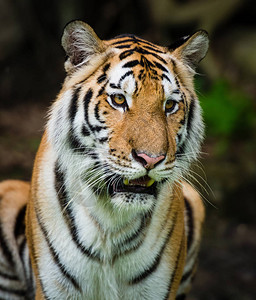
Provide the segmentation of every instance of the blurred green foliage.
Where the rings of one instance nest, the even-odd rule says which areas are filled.
[[[255,110],[252,99],[240,89],[232,86],[226,81],[221,79],[214,82],[208,89],[203,92],[203,81],[200,79],[196,79],[196,90],[200,90],[199,98],[203,111],[204,118],[206,125],[206,130],[207,136],[214,137],[218,137],[221,143],[224,139],[227,140],[242,139],[250,137],[254,127],[255,127]]]

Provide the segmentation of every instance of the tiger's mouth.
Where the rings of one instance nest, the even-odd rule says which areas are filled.
[[[143,194],[156,195],[156,192],[157,182],[153,179],[146,175],[147,176],[140,177],[136,179],[130,180],[126,178],[122,180],[118,180],[118,181],[113,183],[110,188],[110,192],[112,195],[118,193],[132,193]]]

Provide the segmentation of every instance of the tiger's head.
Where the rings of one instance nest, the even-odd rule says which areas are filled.
[[[53,106],[48,124],[48,136],[62,167],[66,169],[84,189],[94,195],[107,197],[114,206],[125,208],[150,209],[163,189],[167,186],[179,181],[187,170],[191,162],[197,158],[203,136],[203,126],[200,107],[193,86],[195,67],[206,54],[208,47],[208,37],[206,31],[198,31],[194,35],[185,37],[170,47],[162,47],[132,35],[122,35],[107,41],[100,40],[90,26],[80,21],[74,21],[66,26],[62,39],[62,43],[67,55],[65,66],[67,74],[62,90]]]

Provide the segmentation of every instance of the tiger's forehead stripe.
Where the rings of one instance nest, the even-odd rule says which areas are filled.
[[[150,51],[147,50],[142,47],[145,47],[141,45],[139,46],[135,46],[134,48],[127,50],[123,52],[119,55],[120,60],[121,60],[135,53],[138,53],[144,55],[151,55],[153,56],[165,64],[167,63],[165,59],[158,54],[154,52]],[[136,43],[135,45],[137,45]]]
[[[153,48],[161,51],[161,49],[162,47],[145,40],[137,37],[134,35],[121,35],[111,40],[115,41],[116,39],[120,39],[117,41],[112,43],[111,45],[118,45],[124,43],[130,42],[135,43],[139,43],[143,44],[148,45]]]

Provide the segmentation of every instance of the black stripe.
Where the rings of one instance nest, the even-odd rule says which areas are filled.
[[[178,139],[177,143],[177,147],[178,146],[182,138],[182,133],[178,133],[177,136],[177,141]],[[176,152],[176,154],[177,154],[177,153]]]
[[[78,95],[80,91],[80,87],[76,89],[73,93],[73,94],[70,105],[69,110],[69,118],[71,122],[72,123],[73,123],[77,110],[77,103]]]
[[[137,80],[135,80],[135,84],[134,95],[138,95],[138,84]]]
[[[190,105],[188,110],[187,125],[187,131],[189,136],[189,134],[190,130],[191,132],[192,122],[194,118],[195,104],[195,100],[192,96],[191,99]]]
[[[97,97],[101,96],[104,92],[105,90],[105,88],[108,82],[108,79],[106,83],[105,81],[105,83],[101,88],[98,93]]]
[[[71,124],[71,129],[68,136],[68,139],[70,147],[72,150],[78,153],[82,153],[82,154],[86,151],[86,147],[81,143],[76,135],[75,135],[73,127],[73,123],[75,116],[77,112],[77,103],[78,95],[80,91],[80,88],[77,88],[73,94],[70,105],[69,112],[69,116]]]
[[[145,237],[143,234],[143,233],[145,229],[149,225],[151,220],[152,212],[150,212],[141,217],[142,218],[141,223],[138,229],[130,236],[129,236],[123,240],[125,241],[120,242],[120,244],[116,245],[117,252],[116,253],[113,258],[113,262],[114,261],[119,257],[125,255],[126,255],[131,252],[136,250],[141,246],[144,241],[143,237]],[[129,246],[130,244],[130,247],[126,249],[121,249],[125,246]],[[140,238],[136,243],[132,243],[137,240],[139,237]]]
[[[142,273],[138,275],[138,276],[134,278],[130,281],[129,282],[130,285],[139,283],[140,282],[153,273],[157,268],[159,264],[161,259],[161,255],[159,254],[158,254],[153,264],[149,267]]]
[[[93,92],[91,88],[87,91],[87,92],[84,98],[84,109],[85,121],[91,131],[94,132],[94,131],[98,132],[107,128],[104,126],[92,126],[89,121],[89,111],[88,113],[89,108],[89,104],[93,95]]]
[[[98,132],[102,130],[107,129],[107,127],[105,126],[90,126],[91,131],[93,131]]]
[[[180,123],[181,125],[185,125],[185,117],[182,119],[181,119]],[[182,100],[181,102],[183,102]]]
[[[19,235],[26,233],[25,232],[25,217],[26,209],[26,205],[24,205],[20,210],[16,218],[14,230],[14,235],[16,239]]]
[[[128,76],[133,75],[133,71],[129,71],[127,72],[123,75],[121,77],[118,83],[119,88],[121,88],[121,84],[124,79]]]
[[[153,52],[151,52],[147,50],[140,47],[135,47],[134,50],[135,51],[138,53],[145,55],[151,55],[153,56],[165,64],[167,64],[167,63],[162,57],[157,54]]]
[[[103,72],[105,73],[110,67],[110,65],[112,64],[108,63],[103,67]]]
[[[177,67],[176,62],[175,60],[171,58],[171,62],[172,62],[174,68],[176,68]]]
[[[121,67],[125,68],[131,68],[141,63],[137,60],[133,60],[128,62]]]
[[[98,93],[97,97],[101,96],[103,93],[105,89],[105,86],[102,86]]]
[[[162,80],[164,78],[171,83],[172,83],[169,77],[167,76],[165,75],[167,74],[162,74]]]
[[[25,237],[24,238],[20,246],[19,247],[19,255],[23,263],[24,268],[25,272],[26,286],[26,299],[35,299],[34,292],[35,294],[34,287],[34,283],[33,285],[34,280],[32,272],[32,268],[30,259],[26,256],[25,255],[25,250],[27,245],[27,241]],[[26,269],[26,265],[27,263],[27,267]]]
[[[26,295],[26,291],[21,289],[14,289],[10,287],[10,288],[2,286],[1,284],[0,287],[0,291],[6,292],[17,296],[24,296]],[[8,299],[12,299],[10,298],[5,298]]]
[[[3,254],[6,258],[9,264],[14,265],[14,261],[12,253],[6,240],[3,230],[1,220],[0,218],[0,241],[1,249]]]
[[[156,48],[160,47],[148,41],[141,39],[137,37],[136,36],[136,41],[137,41],[143,44],[146,44],[152,47]]]
[[[133,48],[132,50],[128,50],[123,52],[119,55],[119,59],[122,60],[130,56],[134,53],[134,52]]]
[[[133,42],[134,44],[135,40],[134,38],[129,38],[127,39],[120,40],[111,44],[113,45],[117,45],[129,42]],[[115,37],[118,38],[120,37]]]
[[[184,140],[183,143],[179,145],[178,144],[178,148],[175,154],[176,156],[180,156],[185,153],[186,147],[186,143]]]
[[[117,252],[120,254],[124,254],[119,250],[123,247],[128,245],[138,238],[141,234],[146,226],[146,225],[148,222],[144,219],[148,217],[146,216],[142,218],[141,221],[139,228],[131,235],[127,237],[118,244],[116,246]],[[127,253],[127,250],[126,251],[125,249],[125,253]],[[129,249],[128,249],[129,252],[131,250]],[[134,248],[133,246],[132,248]]]
[[[178,88],[180,89],[180,83],[178,79],[179,73],[177,69],[177,67],[176,63],[172,58],[171,61],[173,64],[173,71],[175,74],[174,73],[175,77],[174,75],[175,81],[175,82]]]
[[[110,83],[110,87],[114,89],[120,89],[119,86],[118,86],[114,83]]]
[[[184,92],[181,92],[182,99],[182,103],[185,103],[186,99],[186,96]]]
[[[94,151],[93,153],[91,149],[89,153],[87,153],[91,156],[90,157],[97,161],[98,160],[98,156]],[[93,143],[92,148],[95,148],[95,146]],[[97,164],[97,163],[98,162],[94,163]]]
[[[105,73],[101,75],[97,78],[97,82],[98,84],[106,80],[107,76]]]
[[[83,124],[82,131],[81,132],[83,136],[90,136],[91,134],[87,127],[84,125]]]
[[[52,244],[48,236],[48,233],[45,227],[42,222],[38,211],[35,209],[37,220],[43,234],[46,242],[49,249],[54,262],[56,264],[63,276],[71,282],[75,288],[81,292],[81,289],[78,283],[74,277],[69,273],[61,261],[59,255]]]
[[[86,248],[80,241],[78,237],[78,231],[75,222],[73,214],[71,208],[72,203],[68,203],[70,202],[67,194],[65,182],[64,175],[59,169],[58,164],[56,164],[55,169],[55,188],[59,203],[66,223],[68,227],[73,241],[81,252],[89,258],[99,261],[101,260],[99,254],[94,252],[92,252],[92,247]]]
[[[70,147],[72,150],[78,153],[84,154],[85,153],[87,149],[86,148],[79,140],[76,136],[72,130],[69,134],[68,138]]]
[[[123,49],[130,48],[131,45],[130,44],[128,45],[123,45],[117,46],[114,48]]]
[[[164,72],[168,72],[167,73],[169,72],[164,66],[159,63],[154,61],[154,63],[157,67],[158,68]]]
[[[180,88],[180,84],[178,79],[176,74],[175,77],[175,83],[177,84],[178,88]]]
[[[149,51],[140,47],[135,47],[134,50],[135,51],[138,53],[146,55],[152,55],[150,54],[154,55],[155,53]]]
[[[186,198],[184,198],[186,211],[187,215],[188,236],[187,237],[187,252],[188,252],[191,246],[192,241],[193,239],[194,231],[193,216],[193,212],[190,204]]]
[[[90,128],[91,126],[89,122],[89,117],[88,112],[89,104],[92,98],[93,94],[93,92],[91,88],[87,91],[87,92],[84,98],[84,108],[85,120],[89,127]]]
[[[125,249],[118,249],[114,255],[112,259],[113,264],[119,257],[124,256],[132,252],[134,252],[143,244],[144,240],[142,237],[140,240],[139,240],[135,243],[131,245],[130,246],[129,248]]]
[[[169,293],[170,295],[171,290],[176,274],[180,260],[180,258],[182,251],[184,235],[184,231],[183,233],[183,236],[181,240],[181,243],[180,243],[178,255],[175,262],[175,267],[173,272],[171,278],[168,288],[168,290],[164,299],[167,300],[169,297]]]
[[[143,47],[149,50],[150,50],[154,51],[158,53],[165,54],[163,51],[159,50],[158,49],[151,46],[143,45]]]
[[[15,280],[13,281],[19,280],[18,276],[14,275],[11,275],[0,271],[0,277],[10,280]]]
[[[129,284],[136,284],[140,282],[153,273],[157,268],[160,263],[163,253],[170,238],[173,232],[174,228],[176,224],[177,215],[178,215],[176,211],[174,218],[173,216],[173,220],[172,225],[168,234],[159,252],[154,259],[154,261],[152,265],[145,269],[145,271],[140,274],[129,281]]]
[[[186,125],[187,130],[186,139],[188,138],[192,129],[192,124],[194,116],[195,106],[195,100],[192,96],[191,99],[190,105],[188,109],[188,113]],[[177,150],[176,155],[180,155],[185,153],[186,146],[186,142],[184,139],[184,142],[180,145],[179,145]],[[180,123],[183,124],[184,124],[184,121]]]
[[[101,123],[105,124],[105,121],[101,120],[99,113],[99,106],[101,102],[99,100],[95,106],[94,111],[95,117],[97,120],[98,121]]]
[[[141,222],[141,223],[139,228],[130,236],[128,236],[125,240],[124,238],[124,242],[123,240],[121,244],[123,246],[127,244],[129,244],[137,238],[141,233],[145,227],[145,221],[144,223],[142,219]]]
[[[128,34],[124,34],[126,35],[121,35],[114,38],[114,39],[112,40],[121,38],[125,38],[127,39],[120,40],[112,43],[112,45],[117,45],[129,42],[135,43],[139,43],[143,45],[140,46],[143,46],[148,45],[154,49],[153,51],[157,51],[159,48],[159,46],[152,43],[148,41],[141,39],[136,36]]]
[[[104,137],[97,140],[101,143],[106,143],[104,142],[108,141],[108,137]]]
[[[142,67],[146,67],[147,69],[147,67],[151,68],[151,69],[155,67],[155,65],[144,56],[141,56],[141,59],[140,64]]]

